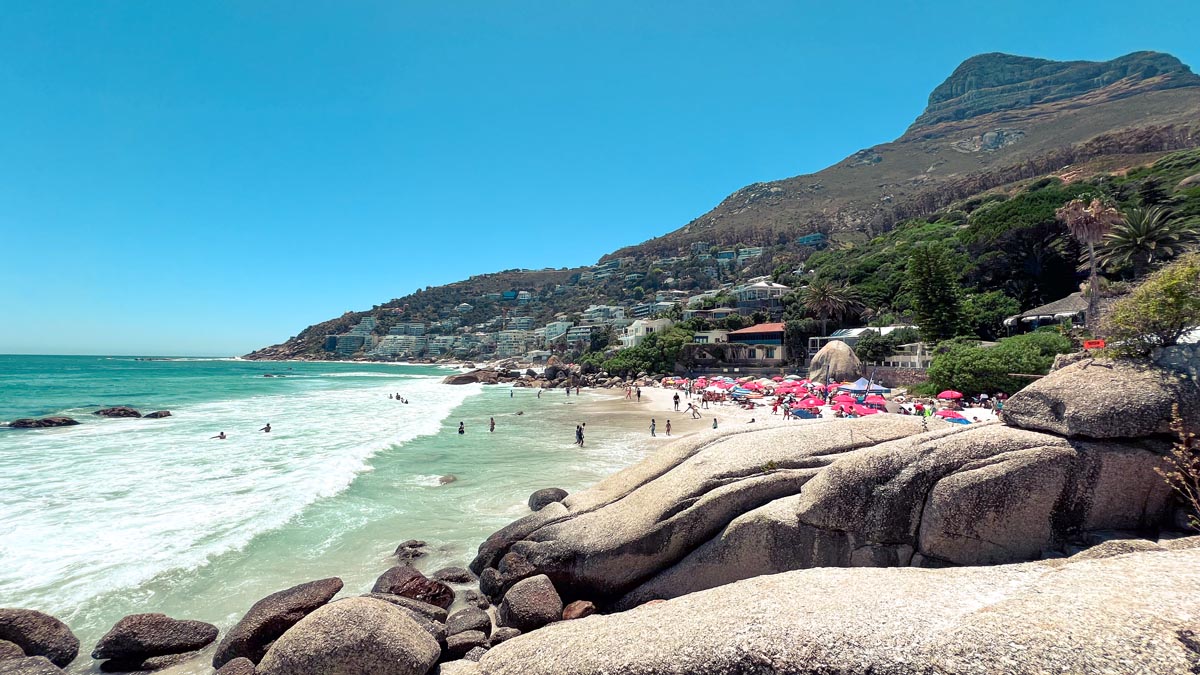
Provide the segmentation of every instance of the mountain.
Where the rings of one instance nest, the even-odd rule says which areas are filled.
[[[717,207],[672,233],[614,252],[612,256],[669,255],[698,240],[723,246],[777,239],[780,233],[881,233],[903,219],[932,212],[968,195],[1018,180],[1056,171],[1067,165],[1100,156],[1184,149],[1200,144],[1200,78],[1171,54],[1139,52],[1105,62],[1061,62],[995,53],[979,55],[966,60],[930,94],[927,107],[899,139],[861,150],[823,171],[744,187],[723,200]]]
[[[345,333],[367,315],[376,317],[375,335],[383,335],[399,321],[423,321],[501,329],[507,316],[529,316],[538,326],[559,316],[573,317],[590,304],[642,302],[660,289],[700,290],[728,281],[769,273],[781,264],[791,269],[814,251],[798,243],[797,236],[819,232],[839,243],[867,243],[890,231],[903,221],[931,216],[965,204],[969,214],[986,192],[989,200],[1007,198],[1014,188],[1044,176],[1069,182],[1100,175],[1124,175],[1130,168],[1147,167],[1171,151],[1200,147],[1200,78],[1172,55],[1139,51],[1107,62],[1061,62],[995,53],[968,58],[930,94],[927,107],[899,139],[861,150],[820,172],[742,187],[708,212],[676,231],[601,257],[607,271],[582,269],[508,270],[422,291],[309,327],[286,342],[251,353],[248,358],[334,358],[323,347],[326,336]],[[690,249],[698,242],[727,249],[738,245],[763,248],[760,256],[733,266],[714,266]],[[1024,304],[1073,282],[1069,270],[1056,286],[1012,293]],[[1051,189],[1028,198],[1043,211],[1070,191]],[[523,306],[493,297],[516,289],[530,292],[532,300]],[[986,244],[975,244],[967,255],[987,258]],[[1194,157],[1167,171],[1191,170]],[[875,295],[889,298],[896,289],[882,286]],[[1016,246],[1014,242],[984,238],[994,246]],[[981,289],[996,279],[992,275],[975,280]],[[1008,258],[1001,256],[993,266],[1003,268]],[[1019,200],[1009,210],[1021,209]]]

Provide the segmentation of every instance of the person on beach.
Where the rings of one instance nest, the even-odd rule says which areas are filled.
[[[712,427],[714,430],[718,428],[718,422],[717,418],[714,417]]]
[[[632,390],[633,390],[632,386],[627,386],[626,389],[625,396],[626,400],[632,400]]]
[[[636,387],[636,397],[638,402],[640,402],[641,396],[641,392],[640,387]]]
[[[495,423],[494,418],[489,418],[489,432],[494,432],[496,424]]]
[[[656,436],[655,430],[656,432],[656,423],[655,419],[652,418],[650,425],[650,433],[652,437]]]
[[[514,390],[512,389],[510,389],[510,398],[513,398],[514,396]]]
[[[580,389],[582,389],[578,386],[576,386],[576,396],[578,397],[580,394]]]
[[[671,436],[671,432],[672,426],[671,427],[671,422],[668,418],[668,420],[666,420],[665,429],[666,436]]]
[[[539,388],[537,392],[537,398],[540,399],[542,394],[542,388]]]
[[[226,440],[227,438],[226,434],[222,431],[217,435],[215,436],[210,438],[210,440],[215,439],[222,440]]]
[[[748,423],[754,423],[756,421],[755,418],[751,418]]]
[[[465,434],[465,427],[464,422],[459,421],[461,422],[460,423],[458,427],[458,434],[461,435]]]
[[[694,403],[688,403],[688,409],[691,413],[692,419],[699,419],[701,416],[699,409]]]
[[[264,427],[259,430],[259,431],[267,433],[271,433],[271,425],[272,424],[268,423]]]
[[[675,393],[673,397],[674,409],[675,411],[679,411],[680,397],[678,393]]]

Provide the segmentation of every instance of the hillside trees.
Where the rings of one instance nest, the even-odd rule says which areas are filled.
[[[967,322],[962,290],[951,254],[944,246],[937,244],[925,244],[914,249],[908,263],[906,277],[906,288],[912,299],[913,311],[923,341],[931,344],[955,337],[965,330]]]
[[[1032,381],[1014,374],[1046,374],[1053,363],[1055,355],[1070,352],[1072,348],[1071,341],[1051,329],[1002,339],[997,346],[983,347],[966,340],[955,340],[938,346],[936,355],[928,370],[929,380],[937,390],[952,389],[970,396],[982,393],[1013,393]]]
[[[1200,252],[1181,257],[1175,262],[1151,275],[1129,295],[1117,301],[1105,316],[1102,325],[1102,332],[1118,353],[1134,356],[1145,356],[1157,347],[1174,345],[1186,333],[1200,325]]]

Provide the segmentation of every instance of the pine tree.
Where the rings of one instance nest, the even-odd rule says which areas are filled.
[[[967,323],[963,301],[963,291],[949,250],[937,244],[927,244],[914,248],[907,267],[905,284],[914,302],[914,314],[923,341],[932,344],[955,337],[965,329]]]

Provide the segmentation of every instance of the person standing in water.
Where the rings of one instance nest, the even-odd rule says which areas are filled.
[[[650,425],[650,433],[652,437],[656,436],[655,430],[656,432],[656,423],[655,419],[652,418]]]
[[[489,430],[490,432],[494,432],[496,424],[495,423],[494,418],[489,418]]]
[[[222,431],[217,435],[215,436],[210,438],[210,440],[214,439],[225,440],[227,439],[226,433]]]
[[[510,398],[513,398],[514,394],[514,390],[512,389],[510,389]]]
[[[537,398],[540,399],[542,394],[542,388],[539,388],[537,392]]]
[[[464,422],[459,421],[461,422],[460,423],[458,427],[458,434],[461,435],[465,434],[465,427]]]
[[[266,433],[271,433],[271,425],[269,422],[264,427],[259,430]]]

